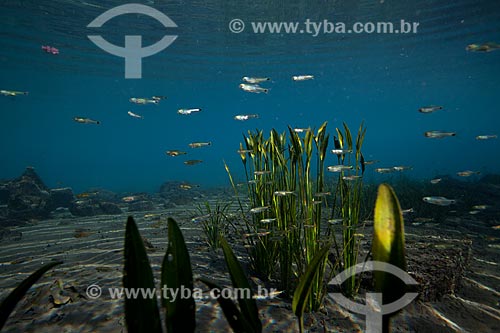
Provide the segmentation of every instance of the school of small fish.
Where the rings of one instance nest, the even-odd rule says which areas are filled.
[[[261,77],[243,76],[239,88],[244,92],[256,94],[267,94],[271,91],[266,85],[273,82],[270,77]],[[130,97],[128,102],[138,105],[159,104],[168,97],[155,95],[150,97]],[[467,52],[490,52],[500,49],[500,44],[490,42],[481,44],[471,44],[466,47]],[[440,196],[428,196],[423,198],[423,202],[441,206],[448,206],[456,203],[456,199],[450,199]],[[430,130],[423,133],[425,137],[433,139],[440,139],[457,136],[457,132],[441,130]],[[388,174],[396,171],[400,172],[412,169],[412,166],[402,165],[400,166],[374,168],[374,171],[381,174]],[[430,114],[446,109],[441,105],[429,105],[418,108],[418,112],[425,114]],[[73,121],[80,124],[100,125],[101,121],[82,116],[74,116]],[[177,109],[177,114],[187,116],[202,112],[202,108],[196,107],[182,108]],[[337,173],[352,170],[352,165],[337,165],[327,166],[328,172]],[[258,113],[238,114],[233,116],[233,120],[242,121],[261,118]],[[0,95],[12,97],[29,95],[28,91],[6,90],[0,90]],[[291,76],[293,82],[309,81],[315,79],[315,75],[307,74],[300,74]],[[191,148],[208,147],[212,145],[212,141],[200,141],[187,144]],[[336,155],[339,159],[346,155],[351,154],[353,150],[337,149],[330,150],[332,154]],[[465,170],[455,173],[460,177],[469,177],[480,174],[481,171]],[[168,156],[175,157],[189,154],[182,150],[172,149],[164,151]],[[481,141],[497,139],[497,134],[490,134],[475,135],[476,140]],[[52,46],[44,45],[40,48],[45,52],[55,55],[59,54],[60,50]],[[474,215],[487,208],[487,205],[478,205],[471,208],[470,214]],[[274,196],[283,197],[296,194],[292,191],[282,191],[278,190],[274,192]],[[189,159],[182,162],[186,165],[191,166],[204,162],[199,159]],[[251,208],[250,213],[259,213],[269,210],[269,206]],[[347,181],[354,181],[362,177],[358,175],[346,175],[341,178]],[[142,115],[132,111],[127,111],[128,116],[137,119],[145,119]],[[311,127],[298,127],[293,129],[296,133],[310,132]],[[255,176],[263,176],[271,172],[268,170],[254,171]],[[364,167],[378,162],[377,160],[364,161],[364,157],[362,163],[364,172]],[[189,190],[195,185],[181,184],[180,189]],[[315,193],[316,197],[327,197],[331,192]],[[429,180],[431,184],[437,184],[442,181],[441,177]],[[137,199],[132,196],[121,198],[124,202],[129,202]],[[236,152],[240,154],[254,153],[250,150],[241,149]],[[272,223],[274,219],[262,219],[261,223]],[[330,223],[338,223],[331,219]]]

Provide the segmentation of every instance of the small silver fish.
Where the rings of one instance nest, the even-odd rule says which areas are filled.
[[[392,168],[396,171],[399,171],[410,170],[414,168],[411,166],[395,166]]]
[[[97,121],[89,118],[79,117],[75,117],[72,119],[76,122],[84,124],[100,124],[100,121]]]
[[[457,175],[461,177],[468,177],[475,174],[479,175],[480,173],[479,171],[475,171],[467,170],[465,171],[457,172]]]
[[[246,114],[244,115],[238,115],[234,116],[234,118],[235,120],[244,121],[251,119],[255,119],[259,118],[259,115],[257,114]]]
[[[409,208],[411,209],[402,210],[402,214],[404,215],[405,214],[414,213],[414,209],[413,208]]]
[[[294,194],[296,194],[292,191],[275,191],[274,194],[276,196],[286,196]]]
[[[442,178],[438,178],[430,180],[430,183],[433,184],[437,184],[442,181]]]
[[[478,44],[471,44],[466,47],[466,51],[475,52],[488,52],[500,49],[500,45],[499,43],[491,42],[486,42],[488,43]]]
[[[253,152],[253,150],[247,149],[241,149],[237,151],[238,154],[242,154],[251,153]]]
[[[272,172],[269,170],[263,170],[259,171],[254,171],[254,175],[258,176],[263,175],[269,174]]]
[[[343,176],[342,179],[347,181],[351,181],[356,180],[362,178],[362,176],[360,175],[352,175],[350,176]]]
[[[428,197],[424,197],[423,200],[424,202],[436,205],[443,206],[448,206],[456,203],[456,200],[450,199],[444,198],[446,197],[436,196],[430,196]]]
[[[175,157],[176,156],[178,156],[187,154],[188,153],[183,151],[177,150],[167,150],[166,153],[167,155]]]
[[[194,165],[204,162],[201,160],[189,160],[182,162],[187,165]]]
[[[484,210],[490,207],[489,205],[476,205],[471,208],[474,210]]]
[[[497,135],[478,135],[477,137],[476,135],[476,140],[483,140],[496,139],[497,137]]]
[[[319,193],[315,193],[314,196],[318,197],[322,197],[326,196],[331,195],[331,192],[317,192]]]
[[[301,81],[310,80],[314,79],[314,76],[312,75],[295,75],[297,76],[292,76],[292,80],[295,81]]]
[[[442,110],[444,108],[441,106],[428,106],[424,107],[420,107],[418,111],[422,113],[430,113],[434,112],[438,110]]]
[[[385,173],[391,173],[395,171],[393,168],[376,168],[374,171],[378,173],[384,174]]]
[[[456,132],[450,132],[435,130],[433,131],[428,131],[424,133],[424,136],[430,138],[442,138],[447,137],[456,136]]]
[[[211,146],[211,142],[194,142],[192,143],[188,143],[189,147],[193,148],[197,148]]]
[[[261,218],[260,223],[264,224],[268,224],[273,222],[276,221],[276,218],[265,218],[267,219],[262,219]]]
[[[146,98],[137,98],[133,97],[128,100],[131,102],[131,103],[143,105],[148,104],[159,104],[159,100],[154,98],[150,99]]]
[[[250,209],[250,213],[255,214],[264,212],[270,209],[272,207],[268,206],[260,206],[262,207],[257,207]]]
[[[191,220],[193,223],[197,223],[202,222],[208,220],[211,216],[212,218],[212,214],[207,214],[205,215],[199,216],[191,219]]]
[[[132,117],[140,119],[143,119],[143,116],[136,114],[130,111],[128,111],[127,114]]]
[[[272,80],[268,77],[248,77],[246,76],[242,78],[242,81],[248,83],[252,84],[256,84]]]
[[[292,130],[296,133],[301,133],[306,132],[311,130],[311,128],[309,127],[307,128],[295,128]]]
[[[200,108],[183,109],[181,108],[182,109],[178,109],[177,113],[183,115],[189,115],[193,113],[200,112],[203,110]]]
[[[268,93],[269,89],[263,88],[255,84],[240,84],[239,87],[241,89],[244,91],[254,93]]]
[[[9,96],[27,95],[28,95],[28,92],[16,91],[4,90],[0,90],[0,95]]]
[[[332,152],[332,153],[336,155],[340,155],[350,153],[352,153],[352,150],[348,149],[334,149],[330,151]]]
[[[345,170],[349,170],[353,169],[353,166],[340,165],[337,165],[333,166],[328,166],[327,169],[330,172],[341,172]]]

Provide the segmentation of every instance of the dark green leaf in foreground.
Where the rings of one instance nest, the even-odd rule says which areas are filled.
[[[223,250],[225,259],[232,281],[233,287],[239,290],[249,290],[251,298],[239,298],[238,301],[242,316],[247,320],[251,327],[253,332],[262,332],[262,325],[259,319],[258,310],[255,300],[248,281],[241,266],[225,238],[221,237],[221,246]]]
[[[168,298],[162,297],[162,304],[166,309],[167,331],[170,333],[177,333],[194,332],[196,324],[195,319],[195,302],[192,294],[193,290],[193,279],[189,254],[182,234],[175,220],[170,218],[168,220],[168,246],[166,254],[163,260],[162,268],[161,281],[162,288],[166,287],[170,290],[174,290],[179,293],[175,299],[167,299],[173,295],[167,293]],[[183,288],[185,290],[189,289],[189,297],[181,297]]]
[[[292,305],[292,309],[296,316],[298,317],[300,332],[303,332],[303,321],[302,317],[306,304],[308,298],[310,294],[313,281],[320,268],[320,264],[324,261],[326,256],[328,253],[330,245],[327,245],[320,250],[313,258],[307,268],[306,272],[302,276],[296,289],[293,296]]]
[[[129,216],[126,227],[125,238],[125,249],[124,253],[125,257],[123,281],[124,288],[137,290],[140,288],[151,291],[155,288],[153,275],[142,239],[133,218]],[[128,332],[136,333],[148,332],[153,333],[162,332],[160,317],[157,305],[156,296],[143,298],[141,294],[135,298],[129,297],[125,298],[125,315]]]
[[[216,298],[222,309],[225,316],[229,324],[235,333],[253,332],[251,325],[244,318],[234,302],[228,298],[220,297]],[[198,279],[208,286],[212,290],[222,290],[222,288],[210,280],[203,278]]]
[[[0,330],[2,329],[9,316],[14,309],[16,305],[22,298],[32,285],[39,279],[43,276],[43,274],[53,267],[62,263],[61,261],[57,261],[45,265],[33,273],[19,284],[6,298],[0,305]]]

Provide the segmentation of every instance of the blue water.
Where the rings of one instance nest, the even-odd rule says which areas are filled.
[[[374,167],[411,165],[410,177],[424,179],[465,170],[477,170],[484,173],[500,173],[499,140],[477,141],[474,136],[482,134],[499,134],[500,50],[486,53],[472,53],[464,50],[469,43],[500,42],[500,1],[322,1],[315,5],[300,1],[137,1],[153,7],[168,15],[179,27],[166,30],[168,34],[178,35],[178,39],[164,51],[143,60],[143,79],[124,79],[124,59],[104,53],[86,37],[97,32],[85,26],[106,10],[126,2],[87,0],[3,1],[0,5],[0,62],[1,66],[0,89],[30,91],[28,96],[0,97],[0,178],[12,178],[21,174],[26,166],[33,166],[49,187],[70,186],[77,192],[96,187],[119,191],[156,191],[165,180],[181,180],[205,186],[226,186],[228,180],[223,161],[227,162],[237,178],[244,173],[237,151],[244,132],[256,129],[285,131],[288,126],[317,128],[327,120],[330,134],[345,121],[354,131],[363,120],[367,129],[363,152],[366,159],[381,160],[367,171],[366,178],[376,181],[385,179],[373,171]],[[316,37],[305,34],[254,34],[249,31],[250,21],[304,21],[308,18],[315,21],[347,22],[388,21],[398,23],[401,19],[420,23],[417,34],[321,34]],[[166,31],[154,19],[141,15],[125,15],[114,19],[96,31],[112,43],[122,45],[125,34],[143,35],[144,45],[155,43]],[[268,76],[273,80],[262,85],[271,89],[269,94],[251,94],[238,89],[242,76]],[[147,97],[164,94],[168,98],[157,105],[136,105],[129,102],[129,97]],[[425,138],[423,133],[429,130],[455,130],[458,136],[439,140]],[[239,34],[230,33],[228,23],[235,17],[247,22],[247,29]],[[258,113],[260,118],[241,123],[232,119],[235,114]],[[420,114],[417,109],[427,105],[442,105],[445,109],[431,114]],[[78,124],[71,119],[77,115],[99,120],[101,125]],[[187,144],[194,141],[212,141],[211,148],[190,149]],[[185,116],[175,113],[180,108],[203,108],[201,113]],[[292,82],[291,75],[314,74],[314,81]],[[58,56],[41,51],[41,45],[51,45],[61,50]],[[169,157],[164,151],[173,149],[186,150],[187,156]],[[183,165],[186,159],[202,159],[203,163],[193,166]],[[143,115],[144,119],[130,118],[127,110]],[[336,164],[336,157],[331,155],[328,164]]]

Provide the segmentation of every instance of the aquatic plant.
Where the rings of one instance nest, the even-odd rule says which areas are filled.
[[[215,203],[215,207],[212,208],[209,202],[205,202],[204,205],[198,205],[197,209],[201,216],[194,219],[196,223],[198,219],[201,224],[208,246],[214,250],[220,247],[220,236],[225,237],[228,230],[229,222],[227,212],[230,206],[230,203]]]
[[[324,168],[329,137],[326,133],[326,121],[315,134],[311,129],[297,131],[289,127],[287,133],[279,134],[275,129],[271,130],[269,138],[265,140],[262,131],[250,132],[244,137],[246,150],[240,143],[240,153],[244,167],[247,183],[248,197],[251,207],[251,219],[244,218],[246,231],[245,240],[252,267],[260,277],[269,279],[272,274],[277,274],[279,286],[286,294],[292,295],[298,283],[299,278],[304,274],[322,245],[330,240],[331,235],[322,236],[321,229],[323,203],[320,196],[325,192]],[[324,277],[327,262],[324,258],[316,267],[318,271],[313,277],[310,291],[311,297],[307,298],[307,310],[318,309],[325,294]],[[238,193],[226,164],[233,188]],[[299,136],[299,132],[305,132],[304,137]]]
[[[124,265],[123,284],[124,288],[145,288],[141,290],[154,290],[155,287],[153,275],[142,239],[133,218],[129,217],[126,224],[125,239],[124,256],[125,260]],[[127,328],[129,332],[162,332],[160,317],[157,305],[156,297],[145,297],[141,295],[137,297],[127,297],[125,300],[125,316]]]
[[[330,246],[329,244],[322,248],[315,256],[308,267],[306,271],[301,278],[297,287],[295,290],[292,302],[292,309],[294,313],[298,318],[299,328],[300,333],[304,332],[303,318],[303,314],[305,309],[307,305],[307,302],[311,295],[312,288],[315,281],[320,270],[319,268],[322,264],[326,258],[329,251]]]
[[[262,331],[262,325],[259,319],[257,306],[252,294],[251,293],[245,297],[238,298],[239,310],[233,302],[227,298],[221,297],[217,299],[228,321],[234,332],[253,332],[257,333]],[[246,290],[251,291],[250,285],[239,262],[224,237],[220,237],[221,246],[223,250],[225,259],[233,286],[237,290]],[[201,278],[199,280],[204,283],[212,289],[216,289],[221,290],[221,288],[209,280]]]
[[[17,304],[36,281],[40,279],[46,272],[55,266],[64,263],[60,261],[56,261],[47,264],[43,266],[29,276],[20,283],[0,304],[0,331],[4,327],[5,323]]]
[[[343,269],[350,269],[357,264],[360,242],[357,231],[359,226],[363,189],[363,175],[365,170],[364,159],[361,150],[364,140],[366,129],[362,123],[359,127],[355,142],[353,142],[351,133],[347,124],[343,123],[343,129],[336,128],[338,139],[334,138],[335,149],[337,153],[338,167],[333,167],[331,171],[338,171],[339,174],[335,194],[335,198],[339,197],[340,201],[338,204],[335,199],[332,209],[332,217],[339,216],[342,220],[342,250],[335,244],[337,252],[342,258],[343,265]],[[356,293],[356,289],[359,284],[354,274],[349,274],[349,277],[344,284],[344,292],[348,295],[352,295]]]
[[[400,205],[397,197],[391,186],[387,184],[380,184],[375,206],[374,227],[372,250],[373,260],[389,263],[406,271],[404,223]],[[407,287],[404,282],[397,277],[390,273],[382,271],[375,271],[374,275],[375,283],[375,290],[382,294],[382,300],[385,305],[397,300],[405,293]],[[389,332],[389,315],[383,315],[383,332]]]
[[[170,300],[163,292],[161,304],[166,312],[166,324],[167,332],[194,332],[196,320],[195,305],[193,294],[193,277],[189,254],[182,234],[175,220],[168,218],[168,247],[162,263],[161,272],[161,279],[162,291],[167,287],[171,290],[181,290],[182,288],[190,290],[189,297],[178,297]],[[229,323],[235,332],[262,332],[262,327],[258,315],[257,307],[250,286],[236,257],[225,240],[222,236],[219,241],[224,252],[226,264],[230,273],[234,288],[246,288],[249,292],[249,297],[245,299],[238,299],[240,309],[229,299],[221,296],[217,299]],[[125,260],[123,280],[124,288],[132,289],[155,290],[153,274],[141,236],[133,218],[128,217],[125,236]],[[155,297],[139,294],[137,298],[125,298],[125,316],[128,332],[162,332],[162,328],[159,311]],[[199,280],[211,288],[223,289],[207,279],[201,277]]]

